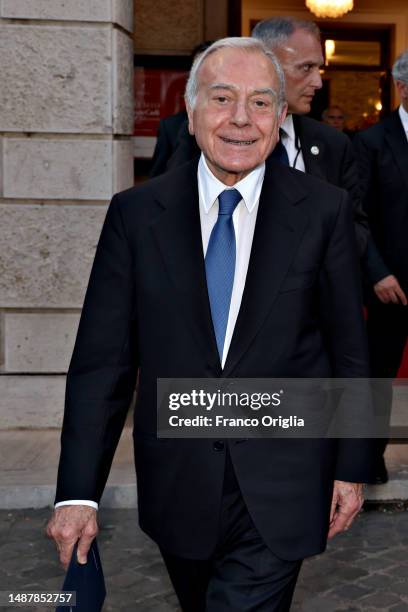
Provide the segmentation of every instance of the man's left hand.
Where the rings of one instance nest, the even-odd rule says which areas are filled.
[[[329,540],[337,534],[348,529],[352,523],[355,517],[360,511],[364,501],[362,490],[364,486],[360,483],[353,483],[336,480],[334,486],[330,517],[330,523],[328,536]]]

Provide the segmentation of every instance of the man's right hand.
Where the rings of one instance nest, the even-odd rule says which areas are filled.
[[[406,296],[404,292],[400,286],[397,278],[393,275],[388,275],[375,284],[373,288],[376,295],[381,302],[385,304],[390,303],[398,304],[400,301],[402,305],[407,305],[408,301]]]
[[[77,550],[78,562],[84,564],[87,560],[87,555],[92,542],[98,532],[98,528],[96,515],[97,513],[95,509],[89,506],[79,505],[69,505],[56,508],[47,526],[46,531],[47,535],[55,541],[59,554],[62,565],[66,569],[70,561],[75,544],[78,540],[78,548]]]

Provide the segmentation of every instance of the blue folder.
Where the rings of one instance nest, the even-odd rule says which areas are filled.
[[[62,591],[76,591],[76,605],[71,607],[63,606],[56,607],[56,612],[101,612],[106,594],[105,582],[96,540],[95,538],[88,553],[86,564],[80,564],[77,559],[77,544],[75,545],[65,578]]]

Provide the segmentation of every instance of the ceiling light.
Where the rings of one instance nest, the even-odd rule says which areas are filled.
[[[319,18],[337,18],[342,16],[353,9],[353,0],[306,0],[306,4],[307,8]]]

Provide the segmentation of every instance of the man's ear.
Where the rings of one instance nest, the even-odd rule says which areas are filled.
[[[190,135],[194,135],[194,126],[193,115],[193,111],[191,107],[186,100],[186,109],[188,117],[188,128]]]
[[[288,104],[286,103],[284,104],[278,119],[279,127],[282,125],[287,115],[288,108]]]
[[[399,93],[401,100],[407,99],[408,97],[408,84],[402,81],[396,79],[395,83]]]

